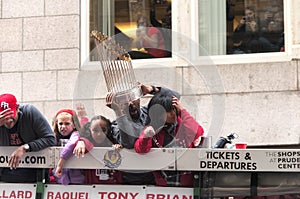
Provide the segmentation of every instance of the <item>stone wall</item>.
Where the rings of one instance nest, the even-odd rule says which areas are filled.
[[[25,103],[33,103],[43,112],[50,121],[52,117],[59,108],[71,106],[72,84],[79,68],[80,36],[80,0],[19,0],[2,0],[0,5],[1,9],[0,30],[0,55],[1,59],[0,66],[0,87],[1,93],[7,92],[14,93],[19,101]]]

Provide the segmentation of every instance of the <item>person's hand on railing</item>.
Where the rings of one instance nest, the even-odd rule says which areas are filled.
[[[20,162],[21,159],[26,152],[23,145],[19,147],[12,153],[12,154],[8,162],[8,166],[12,169],[16,169],[19,166]]]
[[[79,140],[76,145],[73,151],[73,153],[77,158],[84,157],[85,152],[86,154],[86,149],[85,142],[83,140]]]
[[[118,144],[113,144],[112,147],[117,150],[119,150],[123,148],[122,145]]]

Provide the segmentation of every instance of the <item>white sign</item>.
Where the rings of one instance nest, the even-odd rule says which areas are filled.
[[[50,185],[45,185],[44,199],[98,199],[193,199],[193,188],[165,187],[155,187],[141,186],[119,185],[69,185],[65,186],[61,185]]]
[[[175,149],[156,149],[152,150],[148,153],[144,154],[138,154],[133,150],[123,149],[115,153],[114,149],[107,147],[94,147],[89,153],[85,154],[83,158],[82,157],[78,158],[73,156],[66,162],[65,167],[72,168],[91,168],[105,169],[110,168],[124,170],[175,170],[175,160],[176,156]]]
[[[224,149],[215,149],[195,148],[189,149],[185,148],[156,148],[145,154],[138,154],[133,150],[123,149],[116,151],[109,147],[96,147],[84,156],[79,158],[73,156],[65,163],[65,168],[101,169],[138,170],[168,170],[191,171],[243,171],[248,172],[254,171],[277,172],[300,172],[300,149]],[[61,147],[51,147],[41,151],[26,153],[20,162],[20,167],[43,168],[55,168],[60,157]],[[0,147],[0,167],[8,167],[8,160],[16,147]]]
[[[145,186],[141,186],[117,185],[95,185],[92,194],[92,199],[145,199],[145,191],[146,187]]]
[[[50,147],[43,150],[37,152],[33,152],[25,153],[21,160],[19,167],[28,167],[41,168],[45,168],[54,167],[55,161],[54,155],[55,151],[55,148],[50,148]],[[0,167],[8,167],[8,163],[10,156],[17,148],[18,147],[7,146],[3,146],[1,147],[0,148]]]
[[[296,149],[269,149],[265,150],[259,149],[245,149],[239,150],[217,149],[207,149],[199,150],[195,149],[189,150],[182,150],[178,149],[177,152],[177,170],[215,171],[269,171],[292,172],[300,172],[300,150]]]
[[[194,196],[193,190],[192,188],[188,188],[172,187],[147,187],[146,192],[146,199],[193,199],[193,194]]]
[[[35,199],[36,195],[36,184],[21,184],[21,187],[20,184],[7,183],[3,183],[1,184],[0,185],[0,198],[13,199]]]
[[[44,199],[89,199],[93,199],[91,196],[92,190],[92,186],[86,185],[70,185],[52,184],[48,184],[50,185],[45,185],[44,194]]]

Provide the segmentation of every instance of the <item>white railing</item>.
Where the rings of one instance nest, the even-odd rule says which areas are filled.
[[[78,158],[73,155],[67,162],[65,167],[70,168],[97,169],[106,169],[109,167],[122,170],[171,170],[194,171],[198,178],[194,179],[199,183],[194,188],[165,187],[118,185],[70,185],[66,186],[55,184],[22,184],[0,183],[0,198],[29,199],[39,198],[48,199],[66,198],[87,199],[95,199],[99,198],[108,199],[116,198],[133,199],[169,199],[178,198],[182,199],[205,198],[209,198],[231,196],[245,196],[290,194],[299,193],[300,187],[300,149],[243,149],[239,150],[217,149],[210,149],[204,148],[198,149],[166,148],[152,149],[148,154],[137,154],[132,150],[122,149],[117,153],[111,148],[94,148],[83,157]],[[41,151],[26,153],[25,157],[21,160],[20,167],[41,168],[56,168],[62,147],[51,147]],[[17,147],[0,147],[0,167],[8,167],[7,162],[10,156]]]
[[[239,150],[195,148],[191,149],[177,148],[155,148],[146,154],[137,154],[134,150],[122,149],[116,154],[112,148],[107,147],[95,148],[90,151],[90,152],[79,158],[73,156],[66,163],[65,167],[70,168],[88,168],[95,169],[108,168],[107,162],[115,169],[126,170],[179,170],[202,171],[223,171],[246,172],[251,172],[255,171],[262,172],[300,172],[300,149],[243,149]],[[26,153],[21,162],[20,167],[48,168],[52,168],[56,167],[60,155],[61,147],[51,147],[41,151]],[[0,147],[0,167],[7,167],[7,161],[10,155],[16,148],[14,147]]]

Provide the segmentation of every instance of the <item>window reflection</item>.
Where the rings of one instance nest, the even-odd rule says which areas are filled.
[[[228,50],[228,54],[260,53],[271,52],[278,52],[284,50],[283,17],[282,6],[282,2],[277,1],[259,2],[247,5],[249,4],[244,4],[244,10],[240,10],[241,16],[237,15],[236,17],[236,26],[235,26],[230,39],[232,39],[232,46],[229,46]]]
[[[171,57],[171,51],[171,0],[117,0],[113,1],[99,0],[90,0],[90,31],[97,30],[112,38],[130,54],[132,59],[156,58],[165,57]],[[91,61],[98,60],[98,58],[93,38],[90,41]],[[138,21],[142,16],[144,20],[143,27],[141,25]]]
[[[198,0],[199,43],[201,48],[200,52],[205,52],[209,55],[243,54],[250,53],[258,53],[277,52],[284,51],[284,21],[283,0],[202,0]],[[153,58],[162,57],[170,57],[172,49],[171,43],[171,32],[172,28],[171,17],[171,0],[117,0],[113,1],[101,0],[90,0],[90,30],[97,30],[111,37],[118,43],[128,51],[133,59]],[[156,46],[151,46],[150,35],[147,42],[138,42],[138,25],[137,21],[139,16],[145,16],[148,26],[159,28],[160,33],[157,37]],[[148,53],[154,49],[165,51],[164,56]],[[94,42],[91,38],[90,43],[91,52],[95,46]],[[98,60],[96,53],[92,53],[91,60]],[[161,40],[165,42],[161,46]],[[185,16],[178,15],[184,18]]]
[[[277,52],[284,51],[284,23],[283,0],[222,0],[224,1],[216,0],[198,0],[198,10],[199,36],[200,52],[204,52],[208,55],[244,54],[249,53],[258,53]]]

